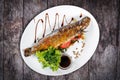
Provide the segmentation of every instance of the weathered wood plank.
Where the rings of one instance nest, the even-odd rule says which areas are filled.
[[[0,49],[0,80],[10,80],[89,80],[90,77],[90,80],[120,80],[120,41],[120,13],[120,5],[116,3],[120,3],[120,1],[118,0],[98,0],[100,1],[94,0],[24,0],[24,9],[23,6],[23,0],[17,1],[19,0],[0,0]],[[92,13],[95,17],[97,20],[99,24],[101,34],[100,39],[100,41],[97,49],[91,60],[89,61],[89,65],[88,63],[78,70],[74,72],[64,76],[50,77],[44,76],[37,73],[33,71],[24,64],[24,66],[23,67],[23,63],[19,50],[19,42],[21,34],[22,28],[22,17],[24,16],[23,20],[24,26],[23,30],[24,29],[30,20],[40,12],[47,8],[52,7],[58,5],[62,5],[67,4],[72,4],[86,9]],[[118,10],[119,12],[119,18],[118,15]],[[4,17],[3,14],[3,10],[4,12]],[[4,3],[2,2],[5,1]],[[4,66],[3,64],[4,61]]]
[[[24,29],[30,21],[31,20],[38,14],[47,8],[47,0],[24,0],[24,4],[23,2],[24,6],[24,13],[23,11],[24,19]]]
[[[118,8],[119,6],[118,13],[118,19],[117,17],[118,21],[117,30],[117,34],[118,38],[117,39],[117,43],[116,43],[118,47],[118,54],[117,67],[117,72],[116,70],[117,73],[116,80],[120,80],[120,0],[118,0]]]
[[[66,77],[62,76],[48,76],[48,79],[46,80],[68,80],[64,78]]]
[[[22,15],[23,11],[23,1],[21,0],[4,0],[4,33],[3,37],[4,41],[4,80],[23,80],[23,63],[22,59],[20,55],[19,46],[20,36],[22,28],[22,21],[23,13]]]
[[[65,80],[89,80],[88,75],[88,63],[87,63],[79,69],[74,72],[67,75],[65,75]]]
[[[24,0],[24,21],[23,19],[24,23],[24,29],[30,21],[32,19],[38,14],[42,11],[47,8],[47,0]],[[24,80],[46,80],[47,78],[48,77],[35,72],[29,68],[28,67],[24,62]]]
[[[57,0],[57,4],[60,5],[71,5],[72,4],[72,0]]]
[[[57,6],[57,0],[48,0],[47,5],[48,8],[52,7]]]
[[[105,0],[107,1],[102,0],[98,1],[94,0],[90,0],[86,3],[90,5],[88,6],[92,13],[94,15],[98,22],[100,30],[100,39],[98,47],[95,53],[89,63],[89,72],[90,80],[115,80],[116,76],[116,70],[117,54],[117,48],[116,43],[117,35],[116,37],[117,31],[116,33],[117,27],[117,11],[118,7],[117,4],[117,0]],[[95,27],[94,25],[93,27]]]
[[[4,0],[0,0],[0,9],[1,7],[0,12],[0,80],[3,80],[3,15],[4,7],[4,3],[3,5]]]

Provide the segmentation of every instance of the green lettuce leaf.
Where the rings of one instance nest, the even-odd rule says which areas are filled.
[[[59,64],[61,60],[61,51],[52,47],[50,47],[46,50],[42,51],[37,51],[36,54],[37,57],[39,62],[41,62],[43,64],[43,68],[48,67],[50,67],[53,71],[57,71],[59,67]]]

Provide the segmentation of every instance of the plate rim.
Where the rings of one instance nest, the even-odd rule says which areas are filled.
[[[36,72],[43,75],[50,76],[57,76],[66,75],[76,71],[82,67],[91,59],[95,52],[98,46],[100,39],[100,31],[98,23],[95,18],[90,12],[83,8],[78,6],[70,5],[61,5],[57,6],[51,7],[40,12],[30,20],[23,31],[21,36],[20,39],[20,48],[19,46],[20,51],[20,55],[22,58],[24,62],[29,68],[35,72]],[[87,12],[88,13],[94,18],[95,22],[96,24],[97,22],[98,34],[98,38],[97,43],[95,49],[92,54],[86,62],[80,67],[79,68],[72,71],[67,72],[69,73],[59,74],[55,75],[51,74],[47,75],[49,74],[40,73],[40,72],[35,70],[31,68],[32,67],[28,65],[22,55],[21,48],[21,43],[22,45],[21,41],[22,42],[23,35],[25,32],[28,26],[32,21],[32,20],[40,14],[45,12],[45,11],[49,9],[56,8],[57,7],[74,7],[79,8]]]

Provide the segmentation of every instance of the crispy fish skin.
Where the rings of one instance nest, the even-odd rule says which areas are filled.
[[[37,44],[30,48],[26,48],[24,51],[24,54],[26,57],[31,55],[35,53],[37,51],[48,49],[48,47],[53,46],[51,47],[57,48],[62,44],[69,40],[77,34],[81,32],[79,31],[82,31],[87,28],[90,22],[90,18],[88,17],[86,17],[81,20],[75,23],[67,25],[57,30],[57,32],[56,32],[52,35],[50,35],[40,40]]]

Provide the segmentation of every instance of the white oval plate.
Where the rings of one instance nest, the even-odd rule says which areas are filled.
[[[57,6],[46,10],[37,15],[27,26],[23,33],[20,44],[20,47],[21,55],[23,59],[28,66],[29,67],[33,70],[41,74],[52,76],[55,76],[67,74],[72,72],[78,69],[84,65],[92,56],[95,51],[96,48],[98,44],[99,38],[99,28],[97,23],[95,19],[89,12],[82,8],[74,6],[68,5],[64,5],[60,6]],[[60,17],[59,24],[60,25],[62,21],[63,15],[65,14],[68,21],[73,17],[78,20],[80,19],[79,17],[82,12],[83,16],[87,16],[91,18],[91,21],[89,27],[87,28],[87,32],[85,34],[85,40],[83,41],[81,39],[79,43],[77,43],[77,42],[66,51],[66,53],[72,57],[72,64],[70,68],[66,70],[57,69],[59,70],[54,72],[49,68],[42,68],[42,64],[38,62],[38,61],[35,55],[30,56],[25,58],[23,50],[28,47],[32,46],[32,45],[34,41],[35,26],[36,26],[38,20],[41,19],[45,20],[45,14],[48,13],[49,15],[50,22],[51,26],[53,26],[55,21],[55,14],[58,13]],[[80,54],[79,58],[74,59],[73,51],[76,50],[77,47],[79,52],[80,52],[82,44],[82,43],[80,42],[85,42],[85,46],[83,50]],[[41,23],[39,23],[38,26],[39,26],[37,32],[37,37],[41,38],[42,37],[44,26],[43,28]],[[46,32],[47,34],[50,33],[50,29],[48,25],[46,27]]]

